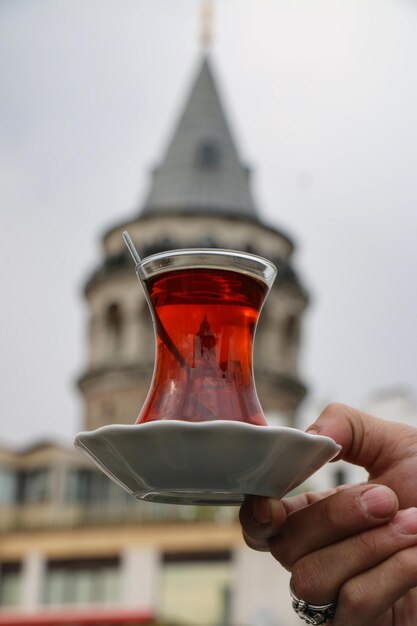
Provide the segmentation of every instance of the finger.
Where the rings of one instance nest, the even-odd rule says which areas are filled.
[[[295,511],[336,492],[336,488],[325,492],[310,492],[280,500],[271,498],[256,496],[247,496],[239,514],[244,539],[248,546],[259,551],[269,551],[269,539],[278,533],[286,520],[287,514]]]
[[[292,565],[305,555],[373,527],[384,524],[394,516],[398,509],[398,502],[394,493],[388,487],[377,485],[360,485],[341,490],[326,498],[318,501],[289,515],[285,524],[280,533],[273,537],[269,542],[271,553],[284,567],[291,569]]]
[[[239,517],[243,532],[243,536],[248,546],[254,549],[262,551],[269,551],[268,538],[278,533],[281,529],[286,521],[287,515],[285,508],[281,500],[277,499],[257,496],[248,496],[241,507]]]
[[[394,611],[394,617],[390,617],[389,624],[394,623],[400,625],[405,623],[400,607],[394,607],[395,603],[417,586],[417,546],[413,546],[398,552],[377,566],[348,581],[340,591],[336,613],[332,626],[349,626],[353,624],[357,626],[381,626],[383,617],[388,612]],[[415,623],[415,614],[411,613],[406,623]]]
[[[337,458],[343,458],[352,463],[362,466],[368,470],[370,477],[370,481],[386,485],[392,488],[398,495],[401,508],[405,509],[416,505],[414,477],[417,471],[417,429],[403,424],[381,420],[341,404],[331,404],[325,409],[316,422],[308,430],[332,437],[341,445],[342,449]]]
[[[332,403],[321,414],[315,423],[310,426],[307,431],[329,436],[342,446],[342,450],[334,460],[344,459],[349,462],[362,466],[372,474],[406,457],[407,453],[414,454],[417,441],[417,429],[405,425],[379,419],[360,411],[342,404]]]
[[[242,527],[245,540],[250,546],[258,550],[269,551],[269,539],[278,533],[286,520],[287,515],[301,508],[303,508],[336,492],[347,487],[347,484],[333,489],[322,492],[308,492],[280,500],[278,499],[256,496],[248,496],[241,508],[239,516]]]
[[[292,579],[294,590],[299,597],[312,604],[324,604],[334,601],[344,583],[365,571],[378,565],[399,551],[409,547],[417,545],[417,508],[410,508],[399,512],[390,523],[380,527],[371,529],[347,539],[307,555],[296,562],[292,570]]]
[[[322,492],[308,492],[280,500],[276,499],[257,496],[248,496],[241,508],[239,515],[245,541],[249,547],[261,551],[269,551],[269,540],[279,532],[289,514],[301,508],[308,506],[333,494],[351,487],[350,485],[344,485]]]
[[[330,489],[326,491],[316,492],[308,492],[285,498],[282,501],[287,513],[288,514],[292,513],[297,510],[319,501],[333,494],[346,489],[352,487],[352,485],[341,485],[333,489]]]

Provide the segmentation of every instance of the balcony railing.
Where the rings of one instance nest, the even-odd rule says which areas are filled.
[[[234,524],[237,518],[237,507],[218,507],[167,505],[142,502],[138,502],[132,499],[132,501],[83,504],[56,503],[23,504],[11,506],[2,506],[0,510],[0,533],[41,530],[66,529],[89,527],[101,527],[115,525],[172,523],[179,524],[211,523]]]

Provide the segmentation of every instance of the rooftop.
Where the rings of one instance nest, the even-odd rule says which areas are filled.
[[[142,210],[142,215],[181,211],[209,213],[222,213],[258,219],[250,188],[249,169],[242,163],[235,144],[219,93],[209,56],[204,55],[182,113],[161,163],[154,171],[149,193]]]

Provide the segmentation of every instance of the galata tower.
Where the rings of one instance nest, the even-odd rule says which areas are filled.
[[[291,240],[277,228],[263,223],[251,193],[250,169],[241,161],[217,86],[210,57],[204,53],[183,109],[162,159],[154,170],[146,198],[137,214],[115,225],[106,232],[102,241],[102,262],[89,278],[84,288],[89,310],[88,364],[79,381],[85,408],[83,427],[89,430],[112,423],[134,423],[148,391],[154,363],[154,339],[150,313],[122,238],[122,231],[128,230],[142,258],[150,254],[171,249],[201,247],[226,248],[254,253],[265,257],[277,264],[278,276],[262,312],[255,340],[254,370],[258,394],[267,418],[272,423],[292,425],[298,405],[307,391],[299,377],[300,320],[308,302],[308,297],[291,265],[294,246]]]

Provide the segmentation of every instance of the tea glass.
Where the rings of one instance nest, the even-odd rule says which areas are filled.
[[[143,259],[136,267],[138,278],[144,286],[153,321],[156,341],[155,367],[149,393],[135,424],[141,424],[157,420],[180,420],[190,422],[200,422],[216,420],[233,420],[263,426],[267,424],[257,396],[253,374],[253,344],[256,327],[263,304],[277,273],[275,266],[266,259],[243,252],[215,249],[184,249],[160,253]]]

